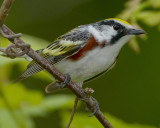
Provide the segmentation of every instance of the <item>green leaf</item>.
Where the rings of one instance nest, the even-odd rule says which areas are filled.
[[[102,126],[95,117],[88,117],[89,113],[76,113],[74,117],[74,119],[72,123],[70,128],[101,128]],[[115,128],[157,128],[153,126],[142,125],[137,123],[134,123],[130,124],[123,121],[115,117],[108,114],[105,114],[105,115],[109,121],[113,126]],[[63,122],[61,123],[62,127],[66,127],[69,120],[70,116],[71,113],[69,112],[65,112],[63,111],[61,115],[62,119]]]
[[[0,128],[34,128],[34,122],[30,119],[32,118],[29,118],[24,115],[23,114],[20,110],[16,109],[14,110],[6,109],[2,109],[1,107],[0,112]]]
[[[23,107],[23,112],[28,115],[37,116],[45,116],[48,112],[53,111],[59,109],[63,109],[72,108],[74,101],[74,96],[64,95],[55,95],[53,96],[49,96],[45,97],[45,98],[41,104],[35,106],[31,105],[33,106],[28,106],[24,108]]]
[[[152,27],[160,24],[160,11],[144,11],[140,13],[137,15],[137,18],[149,26]]]
[[[160,0],[149,0],[150,4],[153,8],[160,8]]]
[[[136,53],[140,53],[140,50],[139,45],[136,39],[137,38],[134,38],[129,41],[129,45],[134,52]]]
[[[13,125],[13,128],[20,128],[18,127],[22,126],[25,128],[33,128],[34,126],[34,122],[32,118],[34,116],[46,116],[51,110],[52,112],[59,109],[64,110],[72,107],[74,99],[74,96],[66,95],[62,95],[46,96],[45,99],[41,91],[29,90],[25,88],[22,84],[16,84],[14,85],[2,85],[0,91],[0,110],[3,110],[1,111],[0,112],[0,127],[3,126],[2,128],[9,128],[11,127],[7,125]],[[5,115],[7,119],[8,120],[11,120],[11,123],[9,121],[7,122],[11,124],[8,124],[5,125],[4,117],[3,119],[3,114],[7,114]]]
[[[10,111],[9,111],[6,109],[0,109],[0,128],[19,128],[11,114]]]
[[[43,95],[40,91],[32,90],[27,90],[23,85],[19,84],[14,84],[16,85],[3,85],[3,87],[1,89],[1,94],[0,101],[2,101],[7,102],[10,107],[13,108],[18,108],[24,106],[33,105],[37,105],[41,103],[43,99]],[[3,106],[3,103],[0,104],[1,106],[2,104],[1,108]]]
[[[144,124],[132,123],[127,123],[124,121],[113,116],[109,114],[105,114],[105,118],[106,116],[107,118],[112,125],[116,128],[157,128],[155,126],[143,125]]]
[[[49,42],[43,39],[29,35],[23,34],[23,36],[21,38],[24,42],[30,44],[33,49],[36,50],[45,48],[49,43],[52,43],[50,42]]]

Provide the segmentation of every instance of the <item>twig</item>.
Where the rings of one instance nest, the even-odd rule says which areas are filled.
[[[79,99],[80,98],[76,97],[74,102],[74,106],[73,106],[71,115],[70,119],[66,128],[69,128],[73,119],[76,109]]]
[[[51,64],[45,59],[36,52],[31,48],[30,47],[26,47],[27,52],[25,53],[34,60],[50,73],[53,76],[62,82],[64,82],[66,78],[66,76],[60,72]],[[87,99],[83,101],[87,104],[87,105],[89,109],[93,112],[94,112],[94,108],[93,110],[95,104],[92,98],[87,98],[88,96],[81,87],[77,86],[76,84],[71,81],[67,84],[67,86],[77,97]],[[3,23],[7,15],[7,13],[11,6],[11,3],[14,1],[12,0],[4,0],[1,10],[0,9],[0,27],[5,34],[8,35],[15,35],[15,33],[8,28],[8,27],[4,25],[2,25]],[[94,115],[97,117],[97,118],[105,128],[112,128],[111,124],[108,121],[100,110]],[[23,40],[22,40],[19,38],[17,38],[18,43],[25,46],[26,45]],[[13,39],[8,39],[13,43],[15,43]],[[23,50],[24,49],[20,47],[20,49],[21,49]],[[1,24],[2,26],[1,28]]]
[[[1,30],[0,29],[0,34],[4,37],[8,39],[18,38],[19,37],[23,35],[20,33],[13,35],[7,35]]]
[[[4,0],[0,9],[0,29],[3,24],[7,16],[12,4],[14,0]]]

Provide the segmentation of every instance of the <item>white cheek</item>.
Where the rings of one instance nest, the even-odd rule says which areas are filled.
[[[114,30],[112,26],[103,26],[102,31],[97,30],[97,29],[90,25],[89,27],[88,25],[88,31],[94,36],[98,43],[99,42],[100,43],[104,41],[109,42],[110,42],[110,41],[114,35],[115,36],[117,33],[118,32]]]
[[[112,28],[114,27],[110,26],[104,26],[102,34],[104,39],[107,41],[105,42],[110,42],[112,38],[113,37],[117,35],[117,31]]]

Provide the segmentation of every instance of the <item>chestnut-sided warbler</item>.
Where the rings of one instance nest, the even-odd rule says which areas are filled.
[[[121,48],[129,39],[135,35],[145,34],[145,31],[138,29],[136,29],[127,22],[117,18],[110,18],[86,25],[82,25],[77,27],[65,34],[61,36],[51,44],[45,48],[37,51],[40,55],[44,57],[48,62],[52,64],[61,72],[65,74],[69,74],[71,77],[71,81],[79,83],[86,82],[112,69],[116,62]],[[32,59],[30,63],[27,67],[27,69],[16,81],[21,80],[41,71],[44,70],[42,67],[33,60]],[[51,90],[57,89],[57,85],[61,83],[55,79],[54,83],[53,83],[46,88],[47,93],[53,91]]]

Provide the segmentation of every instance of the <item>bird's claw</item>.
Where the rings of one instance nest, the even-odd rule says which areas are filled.
[[[92,88],[85,88],[84,91],[87,95],[88,96],[83,98],[79,98],[79,100],[84,101],[90,100],[89,99],[89,98],[94,102],[93,104],[92,111],[93,109],[93,113],[88,117],[91,117],[96,114],[99,110],[99,104],[97,100],[91,96],[90,95],[95,92],[94,91]],[[85,109],[88,110],[88,107]]]
[[[89,117],[91,117],[96,114],[99,110],[99,104],[97,100],[91,96],[89,97],[93,100],[94,104],[92,108],[93,112]],[[83,101],[88,100],[88,97],[84,98],[79,98],[79,100]],[[87,112],[89,110],[87,106],[86,109]]]
[[[67,77],[65,77],[65,81],[62,83],[61,87],[64,88],[71,80],[71,78],[69,74],[68,73],[64,75]]]
[[[94,101],[93,112],[89,117],[91,117],[96,114],[99,110],[99,104],[97,100],[91,96],[91,99]]]

